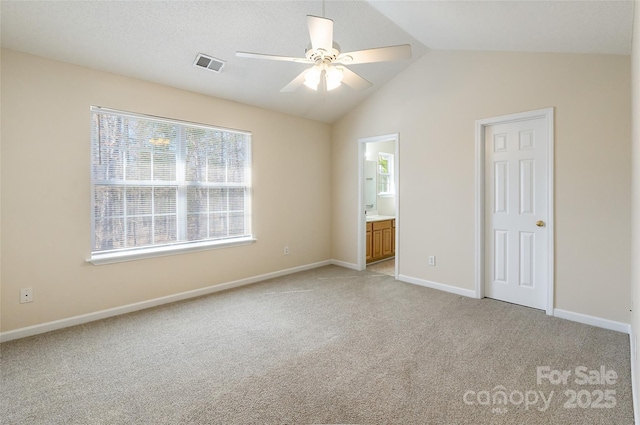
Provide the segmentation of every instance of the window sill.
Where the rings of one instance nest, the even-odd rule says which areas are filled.
[[[133,251],[104,253],[105,254],[95,254],[85,261],[96,265],[100,265],[131,261],[193,252],[247,245],[254,243],[256,239],[252,237],[247,237],[230,240],[220,241],[209,241],[197,243],[164,246],[141,249]]]

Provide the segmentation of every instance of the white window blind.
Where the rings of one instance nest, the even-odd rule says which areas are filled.
[[[249,133],[93,107],[92,112],[92,156],[91,165],[92,187],[92,256],[113,252],[118,253],[158,247],[180,246],[208,241],[214,242],[251,237],[251,137]]]

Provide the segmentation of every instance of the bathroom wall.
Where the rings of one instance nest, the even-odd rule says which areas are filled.
[[[395,155],[395,141],[391,140],[389,141],[366,143],[366,160],[370,161],[374,161],[377,163],[379,153],[387,153]],[[390,196],[377,196],[377,210],[379,215],[394,216],[396,215],[396,196]],[[394,170],[396,175],[397,175],[398,170]]]

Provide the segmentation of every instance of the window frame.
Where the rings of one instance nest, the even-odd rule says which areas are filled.
[[[394,154],[383,152],[378,152],[377,170],[377,195],[381,197],[391,197],[395,195],[394,172]],[[384,176],[388,178],[389,191],[380,191],[380,176]],[[383,157],[387,160],[388,168],[388,173],[382,173],[380,169],[381,168],[380,161]]]
[[[173,119],[92,106],[90,110],[92,123],[96,114],[111,114],[136,119],[163,123],[179,127],[178,146],[176,151],[175,170],[175,180],[163,180],[129,181],[124,177],[120,180],[96,180],[94,170],[94,144],[93,123],[91,138],[90,184],[91,188],[91,256],[86,261],[96,265],[178,254],[245,245],[255,242],[252,230],[252,147],[251,132]],[[108,185],[133,188],[146,187],[175,187],[176,192],[175,205],[176,228],[175,241],[166,243],[120,248],[96,252],[96,203],[95,195],[97,186],[110,186]],[[188,181],[186,173],[186,143],[182,133],[188,127],[243,135],[247,137],[246,157],[244,170],[246,175],[244,184],[232,183],[214,183],[202,180]],[[220,188],[229,187],[243,187],[245,192],[243,213],[246,235],[194,240],[190,241],[186,239],[186,228],[188,224],[187,190],[200,187]],[[232,212],[227,204],[225,212],[227,216]],[[125,211],[123,217],[126,222],[127,213]],[[156,215],[152,213],[151,220],[155,219]],[[206,214],[215,214],[215,211],[210,211]],[[127,204],[125,199],[123,206]]]

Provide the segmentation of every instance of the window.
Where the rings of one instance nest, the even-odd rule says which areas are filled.
[[[394,158],[394,154],[384,153],[378,153],[378,167],[377,171],[378,175],[378,195],[383,196],[390,196],[394,194],[393,170]]]
[[[92,262],[98,263],[120,257],[152,256],[173,251],[209,247],[234,242],[251,242],[251,137],[249,133],[92,107],[92,155],[91,166],[92,188]]]

